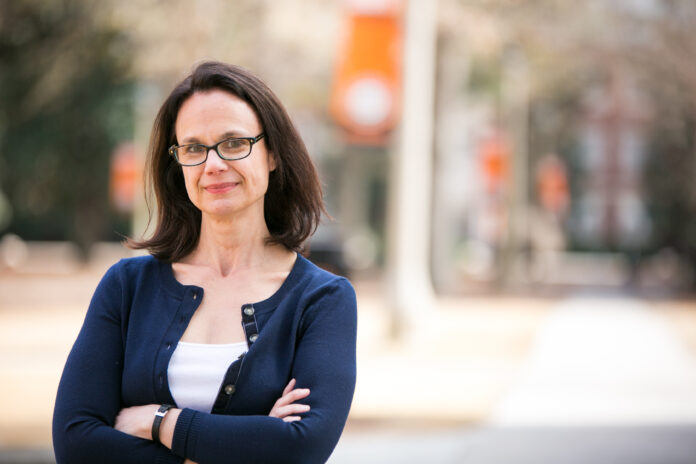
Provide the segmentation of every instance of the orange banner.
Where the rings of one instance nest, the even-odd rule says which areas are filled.
[[[336,65],[330,105],[331,116],[357,141],[367,143],[378,139],[392,129],[398,120],[400,100],[402,36],[401,11],[397,3],[392,3],[390,8],[371,10],[351,9],[347,11],[347,31]]]

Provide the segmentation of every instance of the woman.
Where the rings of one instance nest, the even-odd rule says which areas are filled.
[[[59,387],[53,421],[54,448],[58,463],[217,463],[326,462],[337,442],[347,418],[355,383],[356,301],[350,283],[316,267],[296,252],[315,229],[323,209],[318,178],[305,147],[280,102],[259,79],[239,67],[212,62],[199,65],[166,99],[155,120],[147,167],[157,201],[158,222],[153,237],[130,246],[147,249],[152,255],[122,260],[108,271],[96,289],[82,328],[67,361]]]

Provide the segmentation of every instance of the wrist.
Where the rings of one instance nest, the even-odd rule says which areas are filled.
[[[174,433],[178,419],[181,409],[175,408],[171,408],[163,419],[160,428],[160,432],[159,436],[161,444],[167,448],[172,449],[173,439]]]
[[[151,430],[151,434],[152,440],[156,443],[161,443],[160,430],[162,421],[166,417],[168,413],[175,406],[168,404],[162,404],[157,410],[154,415]]]

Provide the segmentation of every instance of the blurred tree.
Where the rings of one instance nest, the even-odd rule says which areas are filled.
[[[645,174],[645,185],[650,197],[650,208],[654,223],[652,246],[656,251],[662,248],[670,248],[687,260],[696,275],[696,160],[696,65],[694,59],[696,52],[696,37],[693,32],[693,25],[696,20],[696,3],[690,0],[671,0],[663,2],[659,14],[651,22],[639,17],[635,22],[645,33],[646,40],[632,50],[632,56],[653,96],[657,115],[653,130],[649,161]],[[696,279],[691,283],[696,287]]]
[[[34,0],[0,1],[0,179],[0,185],[13,208],[13,217],[8,230],[26,239],[76,241],[84,251],[95,240],[116,238],[114,228],[125,232],[123,220],[110,212],[108,201],[108,170],[110,153],[118,142],[132,138],[132,82],[129,76],[131,45],[125,36],[109,24],[107,4],[100,4],[101,11],[95,11],[95,2],[79,0],[56,0],[49,2]]]
[[[659,104],[660,117],[655,124],[645,176],[645,186],[649,193],[649,202],[650,212],[653,219],[653,233],[651,246],[655,252],[668,247],[687,260],[696,272],[696,184],[694,180],[696,173],[696,111],[673,104],[669,100]]]
[[[647,130],[648,146],[641,190],[648,206],[653,226],[647,252],[671,247],[696,268],[696,182],[692,181],[696,173],[696,59],[696,35],[692,32],[696,17],[696,3],[692,0],[634,0],[566,2],[557,0],[455,0],[468,17],[466,29],[471,42],[488,37],[482,47],[486,55],[499,54],[511,43],[522,49],[528,58],[534,76],[531,89],[530,154],[541,153],[555,149],[572,163],[578,154],[572,140],[577,129],[576,120],[582,109],[583,92],[594,85],[607,81],[612,70],[620,69],[634,78],[638,89],[648,99],[653,117]]]
[[[688,0],[673,0],[663,2],[658,14],[648,20],[644,18],[632,18],[636,28],[642,29],[644,39],[630,50],[632,59],[640,70],[645,86],[650,89],[656,116],[652,133],[648,163],[645,172],[645,186],[650,198],[649,206],[654,225],[651,246],[656,251],[665,248],[673,250],[688,261],[692,269],[696,273],[696,162],[696,65],[693,58],[696,53],[696,37],[693,33],[693,25],[696,20],[696,3]]]

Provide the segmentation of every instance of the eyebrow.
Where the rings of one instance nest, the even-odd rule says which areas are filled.
[[[218,142],[226,140],[232,138],[242,138],[249,137],[248,135],[244,135],[236,131],[228,131],[223,133],[218,140]],[[190,136],[192,137],[186,137],[179,143],[183,145],[186,144],[202,144],[198,138],[194,136]]]

